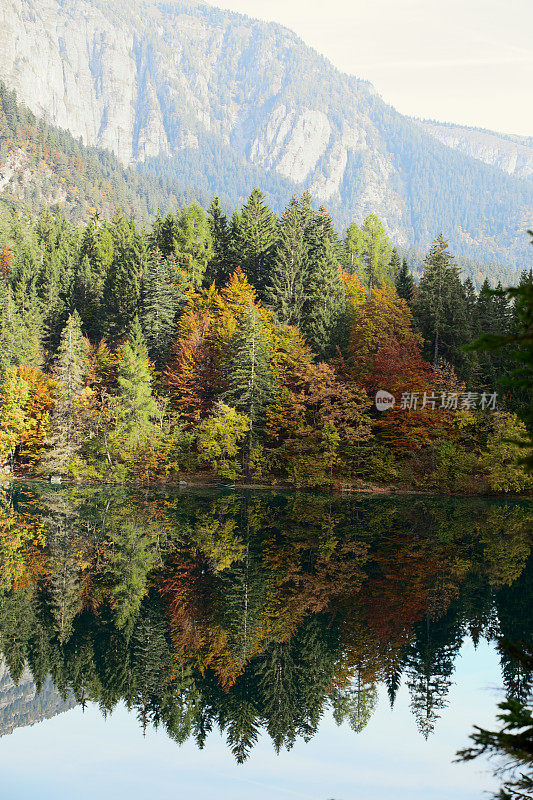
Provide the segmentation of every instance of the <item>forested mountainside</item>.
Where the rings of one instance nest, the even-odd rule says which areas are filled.
[[[0,207],[37,212],[44,206],[57,207],[73,222],[87,221],[97,210],[104,216],[110,216],[119,206],[126,214],[143,223],[160,208],[165,211],[186,200],[186,193],[174,193],[167,181],[153,177],[145,177],[134,170],[123,166],[110,152],[93,147],[86,147],[69,133],[39,120],[24,106],[18,103],[15,93],[0,82]]]
[[[533,137],[527,137],[507,135],[488,130],[439,122],[432,120],[421,120],[420,123],[424,130],[449,147],[458,150],[467,155],[499,168],[508,174],[526,178],[533,175]]]
[[[40,692],[38,690],[31,674],[27,669],[14,681],[5,663],[0,662],[0,737],[11,733],[17,728],[34,724],[50,718],[72,708],[77,704],[71,695],[66,701],[62,699],[59,692],[54,686],[50,678],[45,679]]]
[[[145,174],[155,174],[208,194],[219,194],[233,206],[242,202],[254,185],[261,185],[275,211],[280,211],[294,192],[306,189],[331,212],[339,225],[346,227],[351,219],[362,221],[369,212],[376,212],[397,244],[425,250],[442,229],[457,254],[522,267],[527,255],[526,228],[532,224],[533,180],[509,174],[440,143],[417,122],[403,116],[383,102],[369,83],[341,73],[286,28],[199,4],[151,0],[132,2],[93,0],[5,0],[0,13],[4,42],[0,54],[0,76],[33,111],[88,143],[112,150],[124,164],[137,164]]]

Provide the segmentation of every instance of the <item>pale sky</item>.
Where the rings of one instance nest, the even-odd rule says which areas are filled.
[[[384,99],[405,114],[487,128],[498,131],[533,136],[533,0],[219,0],[209,0],[211,4],[267,20],[276,21],[292,29],[307,43],[325,55],[341,70],[371,81]]]

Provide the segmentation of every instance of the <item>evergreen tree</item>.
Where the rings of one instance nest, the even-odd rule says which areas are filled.
[[[163,367],[167,361],[176,333],[175,319],[177,314],[184,302],[181,290],[174,282],[175,276],[174,271],[168,261],[163,258],[160,250],[156,248],[150,255],[143,281],[141,297],[141,318],[142,328],[149,356],[159,368]]]
[[[139,303],[145,259],[144,245],[136,231],[133,224],[117,213],[113,220],[112,232],[114,249],[112,259],[105,283],[103,295],[104,308],[106,316],[105,325],[107,337],[112,344],[118,343],[129,331],[137,314]]]
[[[243,315],[233,340],[227,368],[228,389],[222,397],[229,405],[247,416],[249,421],[249,451],[265,423],[267,407],[272,402],[274,390],[270,348],[263,322],[254,309],[249,308]]]
[[[398,276],[401,269],[402,263],[397,248],[393,247],[389,264],[389,273],[391,278],[395,282]]]
[[[305,289],[306,299],[302,322],[302,331],[316,352],[322,357],[333,354],[334,346],[334,336],[345,309],[346,297],[340,270],[338,242],[331,218],[323,208],[313,214],[307,226],[306,237],[309,243],[309,266]]]
[[[408,266],[407,260],[405,256],[399,270],[396,274],[395,285],[398,296],[403,299],[409,304],[411,304],[413,297],[414,285],[414,281]]]
[[[21,365],[39,367],[43,361],[43,350],[42,346],[43,334],[42,320],[38,310],[34,308],[26,309],[26,314],[23,316],[18,309],[10,286],[0,282],[0,379],[10,367]]]
[[[224,285],[230,277],[234,266],[231,255],[231,230],[226,216],[222,210],[218,196],[213,199],[208,212],[208,222],[211,235],[213,251],[205,275],[205,282],[209,285],[214,282],[218,286]]]
[[[136,317],[133,326],[131,336],[124,346],[118,374],[119,396],[119,432],[126,447],[135,448],[144,446],[153,432],[152,418],[157,414],[156,402],[152,396],[152,379],[147,363],[147,352],[139,322]]]
[[[376,283],[389,283],[394,280],[394,275],[391,271],[391,246],[382,223],[375,214],[371,214],[366,217],[363,225],[364,247],[363,261],[365,270],[365,276],[371,293]]]
[[[281,219],[279,239],[277,243],[271,280],[267,292],[267,300],[281,323],[297,326],[301,325],[305,299],[305,284],[308,268],[308,248],[305,239],[304,221],[300,209],[300,205],[294,197]]]
[[[189,207],[182,210],[177,227],[177,244],[176,257],[177,261],[187,274],[191,283],[196,286],[201,286],[204,274],[213,254],[211,233],[208,219],[204,211],[196,202]]]
[[[424,339],[424,357],[435,365],[441,357],[452,364],[463,378],[468,378],[472,359],[462,349],[471,339],[469,318],[464,287],[459,279],[458,270],[453,263],[453,258],[448,249],[448,244],[441,233],[433,244],[424,262],[424,269],[413,308],[413,312],[416,323]]]
[[[81,449],[81,428],[85,379],[87,368],[88,345],[82,334],[81,319],[75,310],[69,317],[62,333],[58,354],[55,365],[55,375],[57,383],[57,397],[51,417],[51,436],[47,443],[50,449],[41,463],[41,472],[61,472],[70,464]]]
[[[233,228],[234,244],[234,255],[237,265],[241,266],[251,284],[255,287],[260,297],[263,298],[266,287],[269,282],[272,268],[274,248],[276,237],[276,218],[266,204],[263,193],[258,189],[254,189],[241,210],[239,215],[235,217]]]

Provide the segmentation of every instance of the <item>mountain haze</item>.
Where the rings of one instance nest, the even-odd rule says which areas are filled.
[[[533,223],[533,180],[527,168],[507,170],[500,158],[480,158],[475,148],[447,141],[442,131],[403,116],[385,103],[368,82],[343,74],[286,28],[196,3],[81,0],[4,0],[0,16],[5,41],[0,52],[0,77],[34,113],[71,132],[88,144],[113,151],[124,165],[133,165],[148,175],[157,175],[202,197],[217,192],[230,204],[239,204],[256,184],[262,187],[274,208],[279,211],[294,192],[310,189],[317,202],[325,204],[342,226],[375,211],[383,220],[397,244],[424,249],[442,229],[457,254],[521,266],[529,256],[525,229]]]

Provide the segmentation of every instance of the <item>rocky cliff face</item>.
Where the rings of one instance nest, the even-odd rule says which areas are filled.
[[[218,185],[246,172],[247,183],[268,181],[273,204],[281,208],[292,192],[309,188],[319,203],[325,203],[342,225],[373,211],[382,217],[396,242],[424,247],[443,228],[460,253],[498,259],[526,251],[519,237],[532,215],[533,183],[494,185],[494,176],[463,147],[464,155],[441,143],[443,136],[399,115],[379,98],[369,83],[341,73],[287,29],[192,2],[150,0],[3,0],[0,16],[4,44],[0,50],[0,76],[35,113],[83,138],[83,142],[111,149],[125,163],[176,175],[178,179],[216,193],[225,191],[236,202],[251,188],[238,176],[233,187]],[[488,208],[479,205],[479,197],[493,198],[502,197],[496,232],[487,229]]]
[[[421,121],[420,124],[425,131],[447,146],[483,162],[495,166],[508,174],[526,178],[533,175],[533,138],[514,136],[509,136],[485,130],[430,121]]]
[[[39,694],[28,670],[25,670],[18,684],[14,683],[5,664],[0,661],[0,737],[12,733],[16,728],[35,724],[72,708],[76,705],[74,699],[70,698],[64,701],[53,686],[51,679],[47,679]]]

